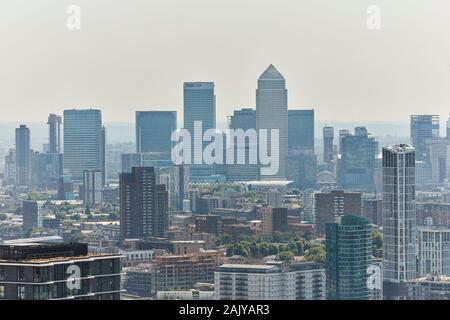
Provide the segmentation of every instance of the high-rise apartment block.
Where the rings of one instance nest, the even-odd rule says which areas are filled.
[[[414,279],[416,275],[416,236],[417,232],[416,225],[415,182],[415,149],[409,145],[405,144],[388,146],[383,148],[383,212],[382,216],[383,236],[383,261],[384,295],[388,298],[395,298],[403,295],[402,291],[402,287],[406,281]]]
[[[313,204],[314,206],[314,211],[316,226],[316,233],[319,235],[325,235],[325,225],[328,223],[336,223],[338,218],[344,215],[352,215],[361,216],[361,193],[357,192],[345,192],[341,190],[333,190],[329,192],[317,192],[313,194],[314,200]]]
[[[42,227],[42,215],[41,211],[42,203],[37,201],[23,201],[23,231],[26,235],[27,234],[35,228],[39,228]]]
[[[450,276],[450,228],[442,228],[430,226],[419,226],[417,232],[418,230],[418,273],[420,277],[429,276]]]
[[[331,163],[333,159],[334,155],[334,128],[332,127],[327,126],[323,128],[323,143],[324,147],[323,154],[323,162],[327,164]]]
[[[82,194],[82,198],[86,206],[90,206],[102,203],[103,172],[99,170],[85,170],[83,173],[83,181]]]
[[[61,116],[59,116],[55,114],[50,114],[48,118],[48,122],[47,122],[49,129],[49,148],[48,153],[61,153],[61,128],[62,120]]]
[[[146,239],[154,237],[163,237],[168,228],[168,195],[164,185],[156,185],[156,174],[153,167],[132,167],[132,173],[122,173],[120,176],[120,201],[121,215],[120,219],[121,235],[121,240],[130,239]]]
[[[0,245],[0,300],[108,300],[120,300],[120,288],[121,276],[120,255],[108,254],[89,254],[87,244],[32,244]]]
[[[16,128],[15,135],[15,171],[16,177],[15,182],[16,186],[21,186],[25,187],[30,185],[31,171],[31,160],[30,137],[30,132],[29,128],[25,125],[20,125],[20,127]]]

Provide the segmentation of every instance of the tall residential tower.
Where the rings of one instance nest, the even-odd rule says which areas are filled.
[[[409,145],[405,144],[399,145],[388,146],[383,148],[383,198],[382,215],[383,237],[383,273],[384,293],[386,298],[397,298],[403,295],[402,291],[403,285],[406,281],[416,278],[416,214],[415,191],[415,149]]]

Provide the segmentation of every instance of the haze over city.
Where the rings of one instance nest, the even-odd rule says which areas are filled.
[[[81,30],[68,30],[66,26],[67,8],[74,1],[38,0],[1,0],[0,5],[0,32],[5,50],[0,51],[2,70],[0,76],[2,121],[45,121],[45,115],[51,112],[61,113],[67,107],[97,107],[102,109],[105,122],[132,122],[135,110],[176,110],[182,118],[182,85],[184,81],[214,81],[216,85],[218,124],[237,107],[255,107],[256,79],[271,62],[285,75],[290,108],[315,108],[317,120],[350,121],[408,121],[409,115],[426,111],[441,115],[442,120],[447,118],[450,101],[450,22],[448,15],[450,4],[446,1],[409,1],[405,3],[382,0],[376,3],[381,11],[381,29],[371,31],[367,26],[369,1],[354,0],[337,3],[328,1],[298,1],[238,0],[223,1],[191,0],[126,1],[85,0],[75,1],[81,10]]]

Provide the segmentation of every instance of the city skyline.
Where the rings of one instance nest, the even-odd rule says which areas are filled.
[[[450,45],[450,2],[437,6],[434,1],[409,0],[406,5],[386,0],[310,1],[274,0],[138,0],[125,2],[102,0],[0,0],[0,30],[5,49],[0,51],[0,110],[4,109],[0,121],[0,300],[112,300],[181,301],[182,307],[164,310],[168,316],[174,309],[178,316],[277,317],[271,300],[353,300],[450,300]]]

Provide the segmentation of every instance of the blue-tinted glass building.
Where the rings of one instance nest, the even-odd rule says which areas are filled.
[[[246,137],[245,146],[245,164],[238,164],[238,154],[237,139],[235,139],[234,158],[233,164],[226,165],[226,176],[228,181],[250,181],[259,180],[259,164],[250,164],[250,148],[256,148],[252,150],[257,150],[257,145],[250,145],[250,140]],[[233,114],[229,119],[229,129],[235,130],[242,129],[244,132],[250,129],[256,130],[256,110],[249,108],[244,108],[240,110],[235,110]]]
[[[310,154],[314,154],[314,110],[288,110],[288,139],[289,153],[293,150],[299,150],[305,153]]]
[[[425,161],[429,160],[429,156],[427,153],[427,140],[439,137],[439,115],[411,115],[410,127],[411,133],[411,142],[412,146],[416,149],[416,160],[421,161]]]
[[[64,174],[72,176],[73,182],[83,182],[83,172],[86,170],[101,170],[105,177],[105,130],[102,126],[102,120],[101,111],[96,109],[89,109],[81,110],[73,109],[64,111],[64,154],[63,158]]]
[[[375,141],[375,138],[369,136],[365,127],[356,127],[354,135],[349,135],[342,137],[341,144],[341,155],[339,172],[338,176],[340,184],[344,189],[348,190],[366,192],[373,192],[375,189],[374,177],[376,156],[378,152],[378,142]]]
[[[187,129],[191,135],[191,139],[192,149],[194,149],[194,143],[202,144],[202,151],[207,144],[202,143],[202,138],[194,139],[194,122],[201,122],[203,134],[207,129],[216,129],[216,107],[215,88],[213,82],[184,82],[184,129]],[[192,164],[190,167],[190,176],[191,182],[199,182],[207,180],[210,177],[215,174],[214,165]],[[191,153],[192,158],[191,163],[194,163],[194,152]]]
[[[136,111],[136,141],[137,153],[156,152],[162,152],[170,154],[172,145],[171,138],[172,133],[177,127],[177,116],[176,111]]]
[[[326,225],[326,266],[327,288],[327,299],[332,300],[368,300],[370,296],[370,292],[367,283],[369,274],[368,269],[371,263],[372,251],[372,227],[369,220],[365,218],[351,215],[341,216],[341,223],[330,223]]]

